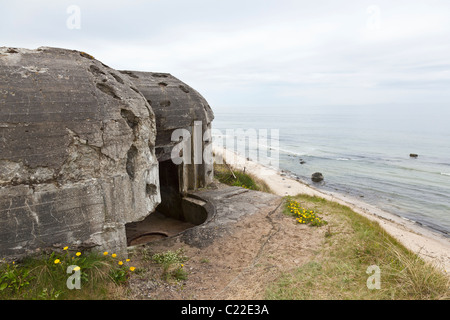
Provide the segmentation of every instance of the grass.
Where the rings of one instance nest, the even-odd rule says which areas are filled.
[[[162,276],[165,281],[172,281],[170,280],[178,281],[187,279],[187,273],[184,268],[184,264],[188,259],[188,257],[184,255],[182,247],[179,250],[173,251],[169,250],[165,252],[152,255],[152,260],[157,263],[161,265],[163,269]]]
[[[121,299],[126,298],[126,283],[130,274],[135,268],[129,265],[129,259],[121,259],[115,254],[106,253],[102,254],[92,252],[86,253],[70,251],[67,246],[61,253],[55,251],[38,256],[28,257],[21,261],[0,263],[0,299],[52,300],[67,299],[79,299],[84,300],[93,299],[97,300],[104,299]]]
[[[296,218],[296,222],[300,224],[310,224],[308,225],[319,227],[327,224],[327,221],[320,217],[318,212],[315,210],[311,210],[302,206],[298,201],[292,199],[292,197],[288,196],[285,203],[284,209],[284,213],[292,216]]]
[[[428,299],[450,299],[450,293],[449,278],[434,266],[425,262],[416,254],[412,253],[381,228],[379,224],[366,218],[347,207],[321,198],[302,195],[286,200],[285,212],[290,213],[292,201],[297,201],[301,206],[325,214],[328,221],[327,232],[324,233],[323,246],[320,252],[309,262],[284,274],[267,288],[266,298],[279,300],[286,299],[401,299],[423,300]],[[374,278],[375,273],[370,272],[370,265],[379,268],[379,278]],[[374,289],[369,285],[373,279],[379,283],[379,289]]]
[[[133,272],[138,276],[149,270],[132,266],[130,259],[125,259],[113,253],[88,252],[84,253],[70,250],[66,246],[64,250],[54,251],[36,256],[25,257],[22,261],[0,262],[0,300],[108,300],[129,299],[128,281]],[[139,254],[139,258],[144,261],[151,261],[161,267],[163,280],[169,282],[186,280],[188,273],[185,269],[183,263],[189,259],[184,254],[182,249],[174,251],[169,250],[165,252],[144,255],[142,250]]]
[[[232,186],[237,186],[252,190],[261,191],[271,193],[270,187],[266,183],[260,179],[250,174],[233,169],[228,166],[224,163],[225,164],[214,164],[214,175],[216,179],[222,183]]]

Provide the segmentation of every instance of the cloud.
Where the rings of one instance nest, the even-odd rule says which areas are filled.
[[[445,103],[450,102],[447,90],[450,77],[449,45],[450,23],[446,13],[450,11],[450,3],[436,0],[425,1],[366,1],[356,0],[340,1],[326,0],[314,2],[287,0],[234,1],[179,0],[127,1],[49,1],[6,2],[0,14],[0,31],[4,45],[34,48],[42,45],[64,47],[86,51],[113,68],[170,72],[198,90],[213,104],[224,108],[229,105],[245,105],[264,106],[311,104],[357,104],[425,101]],[[69,5],[79,5],[81,14],[81,29],[72,31],[66,27],[68,15],[66,10]]]

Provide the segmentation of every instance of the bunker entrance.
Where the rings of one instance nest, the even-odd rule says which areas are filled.
[[[180,178],[182,174],[182,167],[174,164],[171,160],[159,162],[159,171],[161,202],[154,212],[150,213],[144,220],[126,224],[126,228],[127,242],[128,246],[143,244],[175,235],[185,230],[204,223],[208,217],[208,211],[206,207],[206,201],[202,200],[197,197],[189,196],[183,196],[180,190]]]

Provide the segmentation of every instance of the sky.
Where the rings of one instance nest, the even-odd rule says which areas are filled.
[[[85,51],[112,68],[170,73],[201,93],[215,111],[251,109],[256,110],[318,106],[410,105],[419,108],[435,105],[449,106],[450,99],[450,0],[388,0],[319,0],[315,1],[289,0],[192,0],[130,0],[126,1],[108,0],[72,0],[10,1],[0,0],[0,46],[19,47],[33,49],[42,46],[58,47]]]

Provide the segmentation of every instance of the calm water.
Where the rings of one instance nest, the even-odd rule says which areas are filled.
[[[417,108],[399,107],[361,107],[333,108],[303,108],[281,109],[271,113],[240,110],[227,112],[215,112],[214,128],[225,134],[225,129],[279,129],[279,168],[290,171],[301,179],[310,183],[311,174],[318,171],[324,174],[324,183],[316,184],[317,188],[351,195],[386,211],[414,221],[444,234],[450,237],[450,108],[436,107]],[[419,158],[410,158],[409,153],[417,153]],[[300,158],[306,163],[300,165]],[[236,139],[243,141],[242,136]]]

